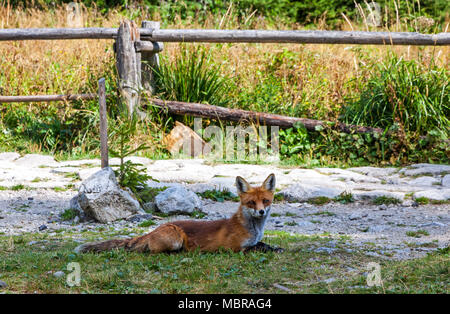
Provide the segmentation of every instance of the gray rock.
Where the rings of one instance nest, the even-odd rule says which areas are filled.
[[[290,186],[286,189],[281,191],[280,194],[287,200],[291,202],[298,202],[305,201],[312,198],[319,197],[324,197],[333,198],[341,194],[345,190],[337,187],[318,186],[302,184],[298,183]]]
[[[0,153],[0,161],[13,161],[21,157],[19,153],[11,152],[6,152],[4,153]]]
[[[175,186],[167,189],[158,194],[155,198],[155,203],[158,210],[166,214],[171,214],[180,213],[189,214],[196,210],[201,211],[202,209],[202,204],[200,199],[194,192],[190,191],[185,188],[181,186]]]
[[[388,206],[386,204],[382,204],[377,208],[380,210],[387,210]]]
[[[5,288],[9,287],[8,286],[4,281],[0,281],[0,289]]]
[[[426,175],[430,174],[433,175],[437,175],[450,172],[450,165],[428,164],[413,164],[408,167],[404,168],[399,171],[399,173],[409,176]]]
[[[355,199],[358,200],[370,200],[375,199],[379,197],[388,197],[395,198],[401,201],[405,198],[404,197],[405,193],[399,192],[392,192],[384,190],[379,190],[359,191],[353,190],[352,192]]]
[[[155,202],[147,202],[143,204],[143,207],[144,211],[148,212],[152,212],[156,210],[156,206]]]
[[[113,170],[109,166],[95,173],[83,182],[79,188],[78,201],[79,205],[86,215],[93,218],[99,222],[106,223],[121,219],[127,218],[138,213],[144,213],[138,201],[133,197],[131,193],[120,188],[116,180]]]
[[[450,174],[445,175],[442,179],[442,182],[441,183],[442,187],[449,188],[450,188]]]
[[[39,226],[38,230],[41,231],[48,229],[49,228],[45,225],[40,225],[42,226]]]
[[[329,279],[325,279],[323,282],[327,283],[331,283],[337,280],[335,279],[337,278],[327,278]]]
[[[414,199],[424,197],[432,200],[436,200],[440,201],[445,200],[449,200],[450,198],[450,189],[446,188],[448,189],[435,189],[423,191],[415,192],[414,195]]]
[[[423,186],[432,186],[441,182],[437,179],[433,177],[427,176],[421,176],[423,177],[419,177],[408,182],[410,185]]]
[[[65,274],[63,271],[58,271],[54,273],[53,272],[53,276],[57,278],[60,278],[66,275]]]
[[[128,218],[127,217],[127,221],[134,222],[139,222],[152,219],[153,217],[152,215],[147,213],[148,214],[137,214],[132,216]]]
[[[28,154],[20,158],[15,160],[13,164],[29,167],[36,167],[36,168],[41,166],[50,167],[54,167],[58,165],[58,164],[52,156],[43,155],[35,154]]]
[[[321,247],[314,249],[314,252],[319,253],[324,253],[331,254],[337,251],[337,249],[335,248]]]

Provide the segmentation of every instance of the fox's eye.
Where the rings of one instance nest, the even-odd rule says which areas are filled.
[[[270,201],[268,199],[264,199],[263,202],[264,205],[266,205],[270,204]]]
[[[251,207],[256,205],[255,201],[249,201],[247,204],[248,207]]]

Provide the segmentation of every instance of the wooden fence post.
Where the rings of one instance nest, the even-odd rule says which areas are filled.
[[[108,154],[108,142],[107,119],[106,100],[106,96],[105,79],[101,78],[98,82],[98,93],[99,105],[100,127],[100,141],[101,163],[101,168],[109,167]]]
[[[159,56],[157,52],[162,50],[164,44],[160,42],[153,42],[152,44],[154,47],[154,51],[142,51],[141,55],[141,59],[142,65],[141,64],[142,74],[142,87],[151,95],[154,91],[154,79],[152,71],[152,68],[157,68],[159,65]],[[154,21],[143,21],[141,27],[151,29],[160,29],[160,22]]]
[[[121,95],[127,106],[129,116],[131,116],[135,111],[139,104],[140,98],[141,81],[140,56],[137,55],[134,43],[140,39],[139,31],[134,22],[130,21],[123,21],[120,25],[115,43],[116,63],[119,79],[119,88]]]

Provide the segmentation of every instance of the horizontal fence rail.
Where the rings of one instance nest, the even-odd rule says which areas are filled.
[[[430,34],[426,34],[403,32],[380,32],[336,31],[283,31],[261,30],[177,30],[163,29],[161,30],[155,30],[151,37],[152,41],[171,42],[204,42],[227,43],[239,42],[256,43],[284,43],[327,44],[364,44],[387,45],[391,44],[398,45],[450,45],[450,33]]]
[[[0,103],[26,102],[39,102],[62,101],[86,100],[97,99],[99,95],[95,94],[70,94],[66,95],[42,95],[20,96],[0,96]]]
[[[407,32],[375,32],[353,31],[311,31],[297,30],[293,31],[285,30],[223,30],[181,29],[163,29],[139,28],[141,40],[157,42],[203,42],[226,43],[287,43],[310,44],[336,44],[389,45],[435,45],[439,46],[450,45],[450,33],[426,34]],[[0,41],[29,40],[55,40],[78,39],[116,39],[118,28],[31,28],[29,29],[0,29]]]

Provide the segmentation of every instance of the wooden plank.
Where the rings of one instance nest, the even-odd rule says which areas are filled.
[[[133,21],[123,21],[120,25],[115,45],[116,57],[116,63],[119,79],[119,90],[124,102],[126,103],[128,110],[128,114],[131,116],[135,111],[139,104],[141,84],[141,72],[140,63],[138,64],[140,57],[141,56],[136,54],[135,45],[135,41],[139,41],[140,38],[138,30]]]
[[[20,29],[0,29],[0,41],[21,40],[59,40],[82,39],[113,39],[117,38],[118,28],[26,28]],[[143,30],[143,36],[150,37],[152,33],[152,30]]]
[[[450,33],[428,34],[409,32],[375,32],[353,31],[326,31],[284,30],[280,31],[274,30],[239,30],[165,29],[139,28],[141,40],[168,42],[206,42],[229,43],[237,42],[260,43],[289,43],[312,44],[340,44],[407,45],[450,45]],[[30,28],[28,29],[0,29],[0,41],[9,40],[41,40],[84,39],[113,39],[117,37],[117,28]]]
[[[98,82],[98,95],[99,105],[100,127],[100,141],[101,163],[101,168],[109,167],[108,150],[108,142],[107,119],[106,96],[105,78],[101,78]]]
[[[403,45],[450,45],[450,33],[430,34],[425,34],[406,32],[373,32],[351,31],[298,31],[250,30],[207,30],[185,29],[162,29],[154,31],[151,37],[151,41],[174,42],[204,42],[227,43],[241,42],[254,43],[290,43],[313,44],[346,44]]]
[[[312,119],[291,117],[274,114],[256,112],[238,109],[231,109],[217,106],[195,103],[190,103],[175,101],[167,101],[156,99],[149,99],[149,105],[160,107],[174,114],[187,115],[222,120],[234,121],[236,122],[247,121],[259,123],[263,125],[269,125],[279,126],[283,128],[293,127],[296,122],[301,122],[307,130],[314,131],[317,126],[326,126],[327,122]],[[375,128],[360,126],[349,125],[341,123],[335,123],[334,128],[346,133],[354,131],[357,133],[371,133],[375,132],[380,133],[384,130],[379,128]]]
[[[141,41],[136,41],[135,44],[136,52],[150,52],[155,53],[160,52],[163,50],[164,46],[162,42]]]
[[[92,100],[98,98],[97,94],[69,94],[65,95],[43,95],[21,96],[0,96],[0,103],[26,102],[40,102],[63,101],[86,100]]]

